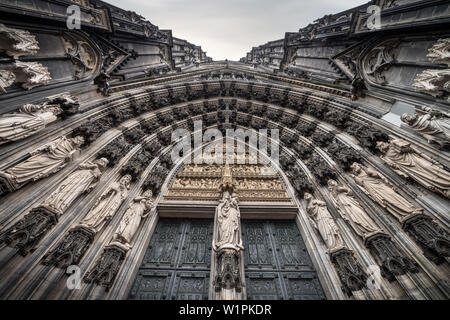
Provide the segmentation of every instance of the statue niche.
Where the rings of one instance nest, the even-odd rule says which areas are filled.
[[[46,265],[54,265],[61,268],[65,268],[70,265],[74,264],[78,264],[94,240],[95,235],[99,233],[103,229],[120,206],[123,201],[127,196],[131,180],[131,175],[125,175],[117,182],[113,182],[109,188],[99,198],[93,208],[81,222],[80,224],[71,229],[52,251],[45,255],[43,262]]]
[[[91,162],[87,162],[80,165],[78,170],[67,177],[61,184],[56,191],[53,192],[40,206],[45,208],[53,212],[59,216],[65,213],[66,209],[83,193],[87,193],[94,189],[98,181],[102,174],[102,170],[107,167],[108,161],[105,157]]]
[[[19,112],[0,115],[0,145],[6,143],[23,139],[44,129],[48,124],[58,120],[58,115],[62,114],[63,111],[59,105],[53,104],[47,104],[46,103],[39,105],[27,104],[19,108]]]

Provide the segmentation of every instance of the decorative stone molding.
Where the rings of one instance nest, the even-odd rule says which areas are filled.
[[[59,268],[64,269],[71,265],[78,265],[85,253],[93,242],[94,240],[95,232],[89,228],[77,226],[70,230],[66,236],[58,243],[56,247],[46,254],[43,259],[42,264],[49,266],[51,265]]]
[[[396,61],[396,50],[400,42],[397,40],[389,40],[375,47],[362,59],[362,63],[363,73],[370,79],[377,84],[386,85],[385,73]]]
[[[428,69],[417,75],[414,81],[413,85],[415,88],[417,90],[436,97],[444,97],[450,95],[450,70],[436,70]]]
[[[416,215],[406,220],[403,224],[403,228],[419,245],[422,249],[425,256],[436,264],[440,264],[446,261],[450,255],[450,234],[441,227],[428,216],[422,214],[420,215]]]
[[[39,242],[58,221],[58,213],[52,211],[42,207],[38,207],[31,210],[31,212],[27,214],[10,228],[2,232],[0,237],[0,241],[12,248],[17,249],[19,254],[25,257],[29,252],[34,250]]]
[[[387,234],[380,232],[366,238],[365,243],[366,246],[371,252],[381,267],[381,275],[390,281],[394,281],[396,276],[399,276],[408,273],[417,273],[419,270],[417,263],[409,258],[403,253],[398,248],[392,241]]]
[[[445,38],[447,39],[439,39],[428,51],[427,58],[431,61],[436,63],[445,64],[450,67],[450,38]]]
[[[50,73],[47,68],[41,64],[37,62],[28,62],[16,61],[10,69],[14,73],[16,78],[15,83],[21,83],[22,88],[29,90],[39,86],[47,85],[52,78]]]
[[[94,283],[100,286],[105,287],[107,291],[112,285],[119,270],[127,253],[128,248],[120,245],[116,243],[109,245],[105,247],[100,257],[96,261],[94,265],[86,274],[84,278],[84,282],[89,283]]]

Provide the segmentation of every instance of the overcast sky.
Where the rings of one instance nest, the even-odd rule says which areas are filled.
[[[285,32],[294,32],[326,14],[335,13],[369,2],[366,0],[107,0],[105,1],[124,9],[134,11],[162,29],[171,29],[173,36],[187,40],[197,45],[201,45],[203,50],[215,60],[222,60],[226,58],[230,60],[238,60],[242,57],[253,47],[274,40],[284,38]]]

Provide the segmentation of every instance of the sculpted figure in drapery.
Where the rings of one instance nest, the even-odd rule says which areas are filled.
[[[79,151],[81,146],[84,142],[84,138],[81,136],[77,136],[73,138],[68,138],[63,136],[31,152],[29,158],[10,168],[4,171],[0,171],[0,180],[3,180],[9,191],[17,190],[27,183],[47,177],[59,171],[66,166],[68,162],[72,161],[75,154]]]
[[[329,212],[325,202],[314,198],[310,193],[305,193],[304,198],[307,202],[307,212],[310,218],[313,225],[319,232],[322,238],[326,244],[329,252],[335,251],[344,247],[344,242],[341,235],[340,231],[334,220]]]
[[[118,209],[123,201],[128,195],[128,191],[130,187],[131,177],[130,175],[125,175],[117,182],[113,182],[106,192],[101,195],[92,209],[85,218],[81,221],[80,225],[89,229],[96,233],[102,230]]]
[[[406,178],[414,179],[425,187],[432,191],[440,193],[450,199],[450,172],[446,171],[440,163],[429,157],[425,154],[411,147],[411,144],[403,140],[394,140],[389,143],[385,142],[377,142],[377,149],[383,153],[382,159],[400,175]]]
[[[450,116],[447,114],[441,112],[435,111],[428,107],[425,107],[418,113],[411,115],[405,113],[401,116],[401,120],[409,126],[412,130],[416,131],[422,135],[429,143],[434,142],[438,144],[442,147],[446,146],[450,144]]]
[[[238,204],[238,196],[234,193],[230,195],[226,190],[223,195],[223,198],[220,202],[217,208],[217,215],[218,231],[214,246],[218,250],[225,248],[232,248],[238,250],[243,248],[242,244],[242,240],[240,236],[240,212]]]
[[[96,185],[102,174],[102,170],[107,166],[108,162],[107,158],[101,158],[92,162],[87,162],[80,165],[79,169],[68,176],[61,184],[40,206],[50,210],[58,215],[62,215],[72,202],[82,194],[90,192]]]
[[[152,191],[147,189],[142,195],[135,198],[131,204],[130,204],[113,236],[113,242],[118,242],[127,247],[127,248],[131,248],[131,242],[143,219],[147,218],[150,214],[155,206],[152,197]]]
[[[57,116],[63,112],[59,105],[55,104],[43,104],[39,105],[27,104],[20,108],[18,112],[14,113],[0,115],[0,145],[9,142],[23,139],[45,128],[48,124],[57,120]]]
[[[342,218],[348,222],[356,233],[364,239],[365,239],[376,233],[381,232],[381,229],[376,224],[368,215],[354,197],[352,191],[348,188],[346,186],[340,185],[334,180],[328,180],[328,188],[332,196],[332,199],[335,205]]]
[[[412,204],[406,199],[395,191],[390,185],[388,181],[381,175],[373,169],[365,167],[355,162],[351,166],[353,173],[354,180],[360,187],[362,191],[392,214],[398,221],[403,222],[413,215],[423,213],[423,209],[417,207]]]

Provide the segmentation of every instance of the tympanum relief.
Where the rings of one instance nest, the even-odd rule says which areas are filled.
[[[260,164],[235,164],[228,166],[232,172],[232,181],[235,190],[239,195],[240,201],[259,201],[290,202],[290,199],[281,183],[277,174],[274,174],[270,167]],[[184,199],[189,200],[214,201],[220,200],[221,196],[219,188],[221,182],[222,166],[216,165],[194,164],[188,164],[180,171],[166,194],[165,199],[170,200],[180,200]]]

